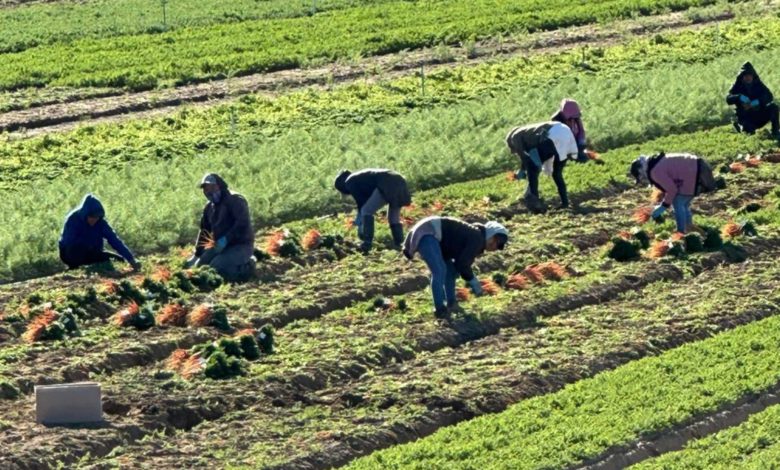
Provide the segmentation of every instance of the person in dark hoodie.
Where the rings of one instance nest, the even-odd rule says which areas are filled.
[[[253,256],[254,248],[254,232],[251,223],[247,200],[241,195],[230,191],[226,182],[217,174],[211,173],[204,176],[200,184],[204,195],[208,200],[203,210],[194,254],[187,262],[188,266],[200,266],[209,265],[228,281],[241,281],[249,277],[254,271],[256,261]]]
[[[479,280],[474,274],[472,268],[474,261],[486,251],[503,250],[509,235],[507,229],[497,222],[491,221],[484,224],[470,224],[457,219],[448,217],[433,216],[421,220],[409,231],[403,245],[403,255],[411,261],[415,253],[419,253],[431,272],[431,286],[436,318],[446,319],[457,305],[455,284],[458,274],[469,285],[473,293],[478,296],[482,294],[482,288]]]
[[[573,134],[578,148],[578,160],[583,161],[587,159],[586,150],[586,132],[582,121],[580,108],[577,102],[572,99],[566,98],[562,100],[559,110],[551,117],[551,121],[554,121],[562,123],[569,127]]]
[[[337,190],[344,195],[351,195],[357,204],[357,211],[356,224],[358,228],[358,235],[362,242],[361,250],[365,252],[370,251],[374,235],[374,214],[383,206],[388,205],[387,216],[394,244],[399,248],[404,239],[403,228],[400,219],[400,212],[402,207],[411,204],[411,195],[406,181],[403,176],[396,172],[385,169],[366,169],[353,173],[344,169],[337,175],[334,185]]]
[[[139,270],[141,265],[134,257],[132,253],[117,235],[105,218],[105,210],[98,198],[92,194],[87,194],[79,206],[68,214],[59,241],[59,251],[61,260],[71,269],[82,266],[105,262],[111,260],[126,260],[135,270]],[[109,245],[120,254],[104,251],[104,240],[108,241]]]
[[[780,139],[779,112],[778,105],[773,102],[773,94],[761,80],[751,63],[746,61],[742,67],[726,98],[727,103],[736,107],[736,120],[734,124],[736,131],[752,134],[766,124],[771,122],[771,133],[774,138]]]

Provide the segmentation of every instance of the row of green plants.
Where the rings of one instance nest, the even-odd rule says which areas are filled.
[[[478,468],[501,462],[502,468],[559,468],[572,466],[599,455],[613,446],[626,445],[646,436],[651,436],[703,414],[712,412],[749,394],[762,392],[776,385],[779,358],[775,352],[780,336],[780,317],[771,317],[701,342],[688,344],[657,357],[643,359],[568,386],[560,392],[524,401],[497,415],[481,417],[454,427],[444,429],[425,439],[379,452],[355,462],[346,468],[427,468],[445,466],[449,468]]]
[[[679,469],[748,468],[768,468],[780,461],[780,405],[775,405],[760,413],[754,415],[738,426],[724,430],[713,435],[688,443],[683,450],[662,455],[630,467],[632,470],[655,469]]]
[[[298,155],[302,141],[316,140],[328,159],[347,152],[373,154],[378,150],[356,145],[349,137],[355,124],[370,128],[369,136],[381,135],[393,131],[408,139],[420,139],[419,133],[385,117],[413,115],[401,120],[434,120],[439,130],[456,116],[457,125],[506,132],[489,126],[511,126],[521,122],[548,118],[563,96],[575,96],[584,105],[593,145],[604,149],[682,129],[688,130],[725,121],[729,113],[721,96],[746,55],[766,71],[777,66],[777,58],[769,52],[757,52],[758,48],[780,45],[780,19],[768,19],[726,24],[701,30],[635,40],[621,45],[571,51],[440,70],[426,75],[424,93],[419,75],[374,83],[355,83],[326,91],[304,90],[272,98],[250,94],[223,106],[183,109],[165,117],[83,127],[73,131],[4,142],[0,146],[0,188],[13,189],[27,181],[91,173],[109,168],[117,170],[137,161],[167,161],[180,158],[219,159],[218,155],[256,159],[258,155]],[[457,105],[445,114],[439,112],[444,105]],[[549,87],[546,93],[538,94],[539,86]],[[772,86],[771,73],[763,77]],[[509,108],[505,103],[525,103]],[[703,80],[717,75],[722,80]],[[375,155],[379,158],[392,158],[392,155]]]
[[[36,3],[15,7],[0,8],[0,22],[4,27],[0,34],[0,54],[17,52],[36,47],[58,43],[68,43],[85,38],[95,39],[126,35],[157,34],[178,29],[264,19],[280,19],[308,16],[327,11],[346,9],[371,4],[389,3],[393,0],[235,0],[228,2],[217,0],[91,0],[87,2],[61,1],[46,3]]]
[[[0,277],[9,280],[50,273],[62,269],[56,255],[57,238],[64,216],[86,192],[95,192],[107,208],[107,218],[134,250],[146,253],[194,241],[199,213],[205,202],[196,184],[204,173],[215,170],[248,198],[254,224],[259,227],[317,215],[343,208],[343,203],[332,187],[332,178],[339,167],[357,168],[375,166],[393,167],[405,174],[416,190],[441,186],[455,181],[475,179],[514,167],[518,163],[506,151],[503,136],[513,123],[526,121],[507,119],[505,102],[473,103],[469,109],[438,110],[440,120],[432,121],[416,112],[393,123],[385,122],[370,126],[355,126],[348,135],[333,127],[320,135],[331,138],[335,148],[348,142],[353,148],[338,156],[313,133],[301,132],[293,133],[258,152],[223,154],[216,158],[135,165],[94,175],[58,179],[33,192],[10,191],[0,227]],[[573,196],[585,191],[606,187],[616,181],[625,182],[626,165],[640,152],[688,150],[716,160],[745,149],[758,150],[770,144],[759,135],[751,137],[735,135],[727,127],[690,136],[667,138],[605,154],[606,166],[572,165],[567,169],[567,179]],[[615,135],[615,128],[638,134],[654,122],[625,120],[611,129],[598,127],[612,122],[605,116],[605,124],[594,119],[592,128],[597,135]],[[551,197],[554,193],[548,180],[544,178],[543,193]],[[603,96],[582,99],[603,102]],[[275,150],[287,146],[286,155]],[[488,194],[481,194],[474,197],[481,201]],[[645,111],[637,107],[637,117]],[[677,120],[682,112],[677,105]]]
[[[368,301],[314,322],[297,325],[280,341],[286,345],[278,368],[263,362],[252,368],[252,375],[235,386],[250,389],[262,388],[261,382],[302,371],[311,372],[314,377],[336,364],[347,370],[354,370],[354,356],[367,358],[366,373],[359,381],[346,384],[339,379],[317,394],[318,400],[293,404],[281,410],[259,402],[249,415],[229,415],[177,436],[177,442],[194,445],[182,458],[195,458],[207,450],[198,444],[203,435],[220,435],[224,441],[209,450],[221,464],[241,466],[257,460],[281,467],[300,456],[366,436],[382,435],[386,429],[409,429],[416,422],[428,422],[430,414],[436,415],[438,402],[451,402],[456,409],[474,410],[491,397],[513,396],[522,377],[532,376],[536,391],[548,376],[550,387],[555,387],[557,370],[577,370],[579,374],[593,374],[582,367],[583,355],[597,370],[600,359],[609,357],[616,351],[647,351],[647,341],[660,344],[677,329],[669,327],[670,320],[690,331],[717,330],[725,307],[734,315],[748,313],[758,297],[732,295],[737,288],[755,289],[756,279],[761,278],[760,293],[769,292],[773,283],[763,283],[762,271],[770,261],[766,258],[745,272],[741,269],[713,272],[705,292],[716,294],[706,300],[685,284],[653,284],[640,293],[628,292],[619,300],[536,319],[531,328],[512,329],[461,348],[445,348],[430,352],[409,353],[405,344],[416,331],[396,334],[394,323],[401,322],[400,329],[429,329],[430,321],[415,322],[413,316],[430,315],[427,295],[406,295],[406,310],[401,310],[400,299],[392,299],[396,305],[386,309]],[[550,289],[558,290],[558,296],[571,295],[572,277],[559,282],[547,281],[545,287],[529,287],[522,296],[510,289],[463,304],[465,311],[482,321],[501,314],[512,314]],[[379,364],[377,351],[390,351],[404,358],[403,369]],[[451,327],[464,338],[479,332],[479,323],[465,322]],[[133,458],[144,454],[144,445],[123,450],[125,455]],[[249,432],[254,444],[248,449],[235,443]],[[166,441],[162,436],[146,443],[152,447]],[[684,301],[687,309],[681,311],[671,302]],[[599,269],[587,262],[575,268]],[[121,388],[129,384],[130,375],[123,380]],[[200,389],[204,396],[217,391]],[[713,308],[715,300],[722,302]],[[633,273],[641,272],[638,265]]]
[[[76,40],[71,43],[39,47],[8,55],[0,65],[0,90],[12,90],[29,87],[61,86],[82,87],[123,87],[133,90],[147,90],[162,86],[175,86],[225,77],[298,67],[317,60],[330,62],[337,59],[389,53],[408,49],[524,31],[556,28],[605,20],[713,4],[715,0],[603,0],[575,3],[558,0],[531,0],[518,4],[512,1],[474,0],[467,5],[455,0],[441,0],[434,3],[400,1],[327,12],[313,16],[276,20],[256,20],[181,29],[159,34]],[[67,56],[67,62],[55,60]]]

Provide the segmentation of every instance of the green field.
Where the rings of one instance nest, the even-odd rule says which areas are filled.
[[[1,7],[0,114],[16,106],[33,116],[48,102],[76,113],[102,95],[119,102],[138,90],[175,87],[211,80],[230,88],[230,77],[309,65],[364,66],[384,54],[430,48],[441,54],[509,40],[514,48],[496,54],[314,86],[286,88],[134,114],[85,119],[66,131],[44,125],[28,137],[23,130],[0,138],[0,193],[7,201],[0,228],[0,468],[450,469],[519,468],[570,469],[601,462],[630,462],[641,468],[773,468],[779,465],[775,405],[738,418],[731,429],[714,426],[671,449],[653,443],[675,441],[678,431],[749,404],[769,402],[780,385],[780,145],[765,128],[753,135],[735,134],[724,97],[741,64],[750,59],[770,89],[779,86],[780,18],[775,6],[760,2],[658,0],[548,1],[241,0],[234,2],[90,0],[29,3]],[[401,210],[405,229],[428,215],[455,216],[475,223],[498,219],[511,233],[506,249],[477,258],[474,269],[489,295],[462,297],[449,322],[433,318],[428,271],[420,258],[408,261],[393,247],[389,227],[379,213],[373,251],[363,255],[350,221],[355,211],[332,187],[338,169],[387,166],[405,174],[413,190],[413,204]],[[590,146],[603,162],[569,163],[564,171],[573,208],[531,214],[521,200],[526,183],[508,177],[519,164],[506,148],[504,135],[515,125],[548,119],[564,96],[580,102]],[[228,283],[210,268],[184,269],[205,200],[197,185],[204,173],[216,171],[248,199],[255,232],[255,275],[243,283]],[[678,240],[673,216],[638,225],[634,212],[652,206],[651,189],[634,185],[625,175],[635,156],[663,151],[703,155],[724,186],[693,200],[697,233]],[[121,263],[64,271],[56,247],[64,216],[87,192],[95,192],[106,206],[108,220],[144,263],[136,274]],[[43,426],[32,422],[36,385],[99,382],[105,423],[83,426]],[[558,197],[551,178],[541,177],[542,197],[554,207]],[[626,28],[586,45],[588,31],[601,33],[620,24]],[[626,242],[638,251],[627,261],[614,252]],[[268,244],[285,233],[285,252]],[[23,96],[28,105],[8,105]]]

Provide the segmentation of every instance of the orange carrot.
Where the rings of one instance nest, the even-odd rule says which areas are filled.
[[[512,274],[508,279],[505,285],[507,289],[522,290],[528,288],[529,280],[525,275],[521,274]]]
[[[315,229],[310,229],[304,236],[301,241],[301,245],[305,251],[309,251],[317,248],[321,242],[322,237],[320,232]]]

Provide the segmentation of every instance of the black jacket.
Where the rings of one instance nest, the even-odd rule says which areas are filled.
[[[251,222],[247,201],[242,195],[230,192],[227,183],[219,176],[215,175],[222,194],[221,199],[217,205],[209,201],[204,208],[200,224],[200,230],[196,243],[196,255],[200,255],[205,251],[203,246],[207,233],[210,233],[214,240],[218,240],[223,236],[227,238],[228,246],[250,244],[254,244],[254,233]]]
[[[403,176],[396,172],[385,169],[367,169],[353,173],[348,177],[343,184],[339,184],[337,188],[340,192],[351,195],[355,200],[359,211],[375,191],[378,189],[390,207],[395,207],[399,208],[411,204],[411,195],[406,181]]]
[[[769,89],[763,83],[750,62],[746,62],[742,67],[726,99],[727,103],[731,105],[736,105],[739,112],[742,108],[739,97],[741,95],[745,95],[751,100],[759,100],[759,108],[767,105],[773,102],[773,95]],[[753,75],[753,81],[749,86],[741,80],[745,74],[749,74]]]
[[[454,218],[442,217],[441,222],[442,236],[440,244],[444,260],[452,260],[457,271],[463,279],[467,282],[474,278],[472,266],[476,258],[484,252],[486,246],[485,233],[485,227],[481,224],[470,224]]]

